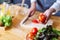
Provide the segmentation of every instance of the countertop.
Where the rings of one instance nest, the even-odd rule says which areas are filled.
[[[10,28],[6,30],[3,29],[5,28],[0,28],[0,40],[26,40],[26,37],[27,33],[32,29],[28,29],[21,27],[19,23],[20,23],[25,16],[20,14],[13,19],[14,20],[13,23],[12,28]],[[53,25],[52,26],[58,30],[60,30],[60,17],[56,16],[51,16],[51,18],[53,21]],[[37,11],[36,12],[31,18],[36,18],[36,15],[37,17],[39,13],[42,13]]]

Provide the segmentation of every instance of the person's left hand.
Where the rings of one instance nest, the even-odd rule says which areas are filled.
[[[51,12],[49,9],[45,11],[44,14],[46,16],[46,20],[45,20],[44,24],[46,24],[50,18],[52,14],[52,10]]]

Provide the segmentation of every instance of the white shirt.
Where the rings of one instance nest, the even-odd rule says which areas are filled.
[[[36,0],[31,0],[31,3],[36,2]]]
[[[60,0],[58,0],[49,8],[53,8],[57,11],[60,11]],[[36,0],[31,0],[31,3],[36,2]]]

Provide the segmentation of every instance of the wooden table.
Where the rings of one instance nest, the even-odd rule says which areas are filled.
[[[27,40],[25,39],[27,34],[31,29],[27,29],[20,26],[19,24],[24,17],[24,16],[20,14],[21,15],[16,16],[16,17],[13,22],[14,22],[14,23],[11,29],[7,29],[6,31],[2,30],[0,30],[0,40]],[[54,23],[53,22],[53,27],[54,27],[58,30],[60,30],[60,17],[56,16],[51,16],[51,20],[52,19]],[[32,17],[33,18],[35,18],[36,15],[37,17],[40,12],[37,11]],[[29,20],[30,20],[30,19],[29,18]]]

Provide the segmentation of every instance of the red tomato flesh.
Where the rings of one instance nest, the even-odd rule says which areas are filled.
[[[36,35],[38,31],[38,29],[37,28],[33,28],[29,34],[27,34],[26,39],[27,40],[34,40],[34,38]]]
[[[33,23],[38,23],[40,22],[36,19],[32,20]]]
[[[39,21],[43,23],[45,22],[46,18],[47,17],[43,14],[40,14],[39,17]]]
[[[36,33],[37,35],[38,29],[37,28],[33,28],[31,32],[31,33],[35,35]]]

